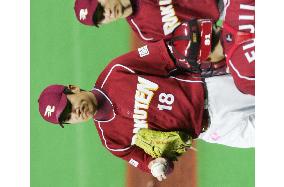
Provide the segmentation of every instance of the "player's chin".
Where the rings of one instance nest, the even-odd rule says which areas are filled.
[[[83,115],[85,116],[81,116],[79,120],[78,118],[78,121],[75,123],[80,123],[89,121],[92,117],[91,115]]]
[[[91,114],[90,110],[86,110],[81,114],[80,119],[82,122],[88,121],[93,115]]]
[[[108,24],[117,20],[116,18],[112,18],[112,19],[105,20],[100,23],[100,25],[104,25]]]
[[[84,120],[86,121],[90,120],[93,116],[93,114],[89,113],[88,112],[85,116]]]
[[[85,112],[84,110],[85,115],[89,118],[94,117],[92,116],[96,113],[97,109],[97,105],[94,103],[89,103],[88,108],[86,108]]]
[[[120,18],[125,18],[131,15],[133,12],[132,6],[129,6],[125,7],[121,7],[121,9],[119,13],[120,14],[116,16]]]

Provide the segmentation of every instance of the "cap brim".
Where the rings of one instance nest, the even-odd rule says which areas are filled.
[[[63,128],[64,128],[63,123],[62,125],[59,121],[60,114],[61,115],[65,108],[67,104],[67,97],[63,92],[59,103],[57,107],[56,114],[56,118],[58,122],[59,125]]]
[[[76,0],[75,3],[74,8],[76,17],[78,20],[80,22],[85,25],[94,26],[93,20],[93,16],[96,10],[98,4],[98,0],[91,0],[93,1],[87,0]],[[82,10],[84,15],[85,13],[85,16],[83,17],[81,17],[81,12]]]

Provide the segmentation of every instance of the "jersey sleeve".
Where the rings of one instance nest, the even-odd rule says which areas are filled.
[[[131,165],[138,168],[143,171],[149,173],[151,173],[149,167],[148,169],[148,165],[153,159],[151,156],[146,153],[140,148],[134,145],[130,147],[132,148],[122,152],[111,152],[115,155],[125,160],[126,161]]]
[[[223,45],[225,52],[227,64],[229,68],[230,72],[234,79],[235,84],[240,91],[245,94],[255,95],[255,41],[254,37],[255,29],[255,0],[235,0],[227,3],[225,7],[225,20],[223,24],[223,28],[222,35]]]
[[[168,50],[164,41],[165,40],[161,40],[161,41],[148,44],[135,50],[117,58],[112,61],[112,65],[115,64],[121,64],[131,69],[140,74],[145,74],[159,76],[168,76],[170,72],[176,69],[175,63],[174,62],[171,58],[168,53]]]
[[[245,47],[249,45],[247,43],[243,44],[236,49],[229,60],[228,61],[228,66],[230,70],[230,72],[234,79],[234,81],[237,87],[242,93],[246,94],[255,95],[255,64],[254,53],[255,49],[253,44],[251,48]],[[242,50],[245,48],[247,50]]]

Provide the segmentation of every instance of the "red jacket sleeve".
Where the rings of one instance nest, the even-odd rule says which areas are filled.
[[[118,64],[122,64],[137,72],[141,74],[145,74],[159,76],[168,76],[170,71],[177,69],[174,63],[174,62],[171,58],[168,53],[168,50],[164,41],[162,39],[161,41],[153,43],[146,45],[126,54],[119,57],[113,60],[110,65],[111,67],[113,63]]]
[[[114,155],[119,157],[123,159],[129,163],[131,165],[140,169],[145,172],[150,173],[150,171],[148,167],[149,162],[153,160],[153,158],[149,155],[145,153],[142,149],[134,145],[129,149],[128,150],[121,152],[112,152]]]

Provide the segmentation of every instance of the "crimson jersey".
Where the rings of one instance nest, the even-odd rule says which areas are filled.
[[[129,23],[133,30],[140,38],[146,42],[150,42],[157,41],[163,39],[167,39],[171,38],[171,34],[176,27],[184,20],[188,20],[191,18],[210,18],[216,20],[219,18],[219,14],[218,7],[216,1],[218,0],[133,0],[133,14],[127,18],[128,23]]]
[[[113,154],[129,162],[130,164],[143,170],[149,173],[148,164],[153,159],[140,148],[131,144],[133,136],[137,133],[140,128],[147,128],[162,131],[184,131],[196,138],[201,132],[201,127],[204,110],[204,85],[200,78],[190,78],[185,75],[173,75],[169,73],[175,71],[175,66],[172,60],[167,53],[167,49],[163,40],[140,48],[136,51],[128,53],[113,60],[103,71],[100,75],[95,85],[94,92],[106,98],[105,100],[111,104],[99,105],[98,110],[94,118],[95,123],[103,145]]]
[[[222,35],[222,40],[228,67],[236,85],[241,92],[248,94],[255,95],[255,40],[254,36],[255,30],[255,0],[239,0],[231,1],[229,0],[225,3],[224,20]]]

